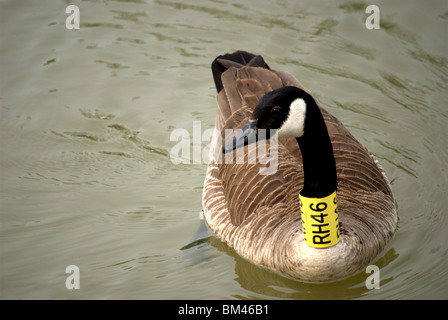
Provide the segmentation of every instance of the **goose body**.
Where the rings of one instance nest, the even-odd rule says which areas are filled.
[[[271,70],[262,57],[241,51],[217,57],[211,65],[217,91],[218,113],[215,124],[218,135],[212,139],[209,161],[203,192],[203,208],[205,220],[212,231],[239,254],[254,263],[299,280],[310,282],[333,281],[347,277],[366,268],[384,249],[391,240],[396,230],[397,218],[395,203],[391,188],[383,169],[373,155],[352,136],[340,121],[326,111],[303,87],[292,75],[284,71]],[[337,191],[338,243],[325,248],[316,248],[306,244],[302,222],[302,210],[299,195],[320,198],[327,196],[333,191]],[[253,135],[256,142],[263,140],[267,150],[265,156],[275,156],[278,162],[274,171],[269,174],[262,174],[262,170],[268,165],[262,161],[249,161],[251,155],[258,154],[259,144],[248,142],[249,133]],[[275,142],[273,137],[259,138],[260,129],[276,129],[278,133],[276,148],[268,149]],[[235,139],[226,141],[226,132],[230,129],[244,129]]]

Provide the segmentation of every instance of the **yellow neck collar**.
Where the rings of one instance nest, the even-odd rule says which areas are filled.
[[[301,214],[304,238],[307,245],[316,248],[327,248],[337,244],[340,240],[340,229],[339,225],[337,204],[336,191],[326,197],[322,198],[311,198],[305,197],[299,194],[301,205]]]

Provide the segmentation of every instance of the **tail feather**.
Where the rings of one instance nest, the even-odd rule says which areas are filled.
[[[222,83],[221,76],[228,68],[233,67],[240,68],[244,66],[260,67],[265,68],[270,70],[269,66],[267,65],[262,56],[243,51],[236,51],[236,52],[218,56],[212,63],[212,71],[216,89],[218,93],[224,88]]]

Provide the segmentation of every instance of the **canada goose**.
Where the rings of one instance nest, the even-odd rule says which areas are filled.
[[[212,139],[209,162],[203,190],[203,210],[205,219],[212,232],[249,261],[298,280],[309,282],[322,282],[339,280],[365,269],[383,250],[393,237],[397,224],[397,214],[391,187],[383,169],[373,155],[352,136],[340,121],[326,111],[319,104],[292,75],[284,71],[271,70],[262,57],[243,51],[218,56],[211,65],[217,91],[218,113],[215,124],[218,134]],[[270,154],[278,157],[278,166],[276,171],[270,174],[260,174],[260,169],[267,166],[259,161],[255,163],[247,160],[251,153],[260,148],[257,144],[263,140],[267,146],[273,144],[273,136],[257,137],[261,129],[278,129],[278,145]],[[244,128],[233,140],[225,141],[225,129],[237,129]],[[237,150],[244,151],[245,162],[238,161]],[[304,211],[315,210],[311,220]],[[325,243],[322,248],[309,244],[312,239],[316,244]],[[233,157],[231,162],[222,160],[228,156]],[[306,233],[302,224],[302,215],[304,219]]]

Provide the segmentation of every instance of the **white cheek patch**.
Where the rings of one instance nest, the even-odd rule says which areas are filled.
[[[278,130],[278,137],[300,137],[304,134],[304,129],[306,113],[306,104],[304,100],[300,98],[298,98],[291,103],[288,117],[282,125]]]

